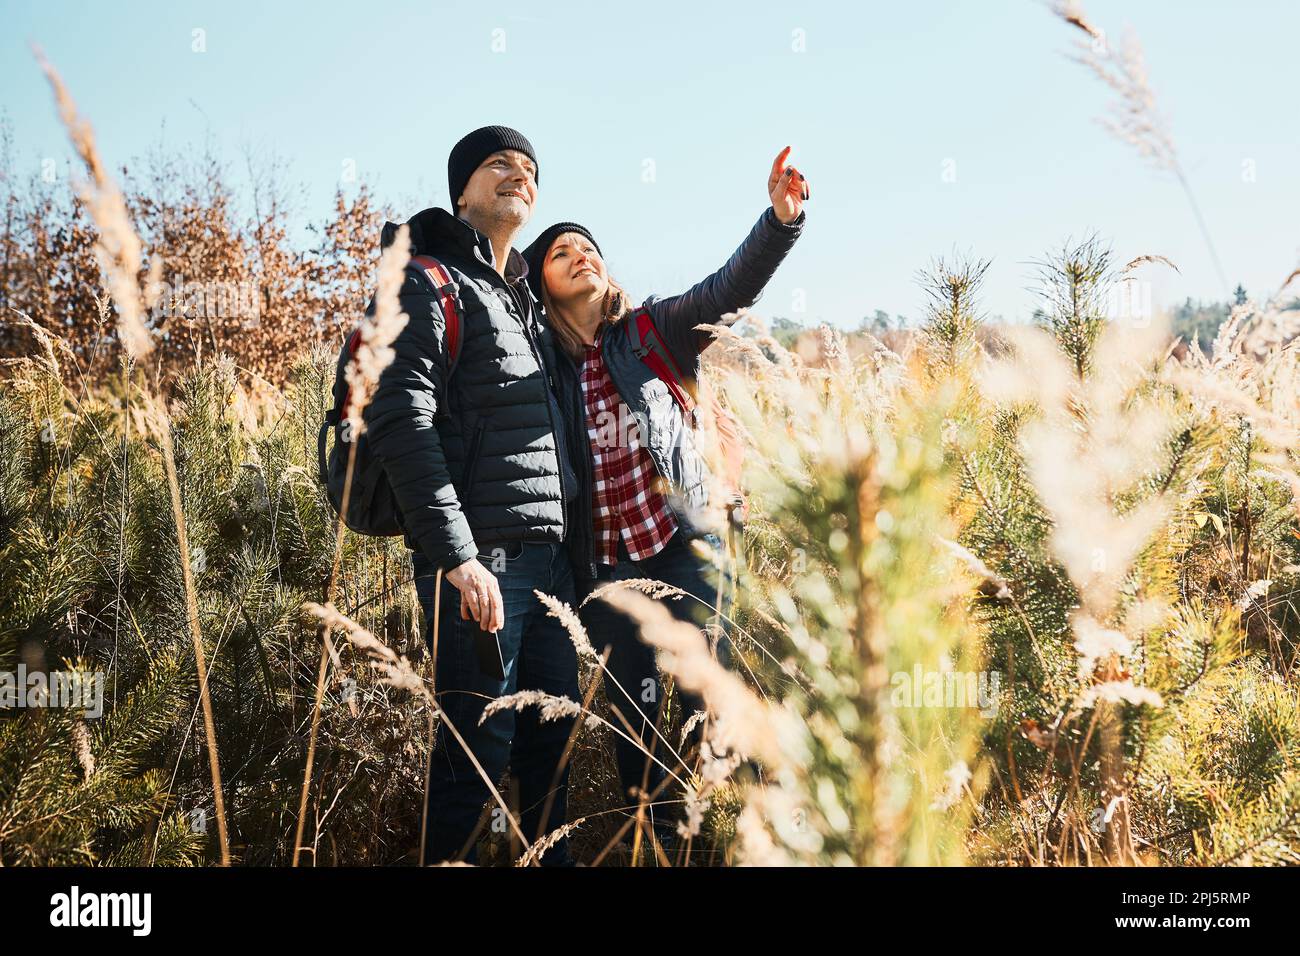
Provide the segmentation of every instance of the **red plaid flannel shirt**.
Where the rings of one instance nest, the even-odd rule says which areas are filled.
[[[631,559],[638,561],[660,553],[678,527],[665,495],[659,489],[663,484],[649,451],[640,444],[639,427],[619,395],[606,368],[598,337],[596,346],[586,346],[580,379],[583,392],[594,467],[593,528],[597,563],[616,566],[620,534]]]

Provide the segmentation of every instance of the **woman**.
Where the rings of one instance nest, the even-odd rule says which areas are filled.
[[[571,507],[569,539],[578,578],[585,578],[585,593],[613,581],[650,577],[691,594],[666,602],[675,616],[700,622],[717,601],[719,582],[712,565],[695,555],[689,542],[700,536],[718,542],[700,522],[708,502],[709,473],[697,439],[692,408],[701,355],[713,337],[697,325],[724,322],[723,316],[753,304],[802,231],[807,184],[795,167],[786,165],[789,146],[774,161],[767,185],[771,203],[726,265],[679,296],[647,299],[643,307],[653,330],[610,277],[592,232],[577,223],[559,222],[546,230],[524,251],[530,286],[543,304],[556,347],[557,389],[568,416],[569,447],[590,450],[575,462],[584,478],[582,498]],[[582,607],[583,622],[597,651],[609,649],[605,694],[657,759],[684,776],[660,729],[662,688],[652,649],[639,640],[636,623],[598,599]],[[664,803],[664,769],[633,744],[620,738],[615,746],[619,773],[626,795]],[[671,843],[673,814],[653,814],[656,832]],[[703,708],[700,701],[683,692],[680,705],[686,717]]]

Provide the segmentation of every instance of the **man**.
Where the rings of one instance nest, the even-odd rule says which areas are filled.
[[[382,375],[365,417],[370,444],[385,469],[400,511],[436,663],[438,705],[474,755],[472,760],[446,726],[438,730],[429,769],[424,863],[475,858],[476,829],[489,791],[475,760],[496,786],[508,764],[519,782],[522,833],[531,842],[563,825],[566,816],[567,762],[560,768],[573,719],[540,722],[536,707],[498,713],[479,725],[487,701],[525,689],[578,698],[576,650],[558,621],[548,616],[534,589],[573,604],[573,573],[564,542],[578,488],[551,382],[553,347],[524,278],[528,268],[512,243],[531,216],[537,196],[538,164],[532,145],[514,129],[494,126],[475,130],[455,144],[448,161],[449,194],[455,214],[437,207],[424,210],[408,222],[412,255],[432,255],[448,270],[454,284],[460,343],[453,360],[441,300],[414,264],[409,268],[399,301],[410,321],[394,343],[395,359]],[[541,858],[544,865],[573,865],[566,841],[561,840]],[[440,608],[434,598],[437,570],[445,572]],[[382,244],[392,243],[397,227],[386,224]],[[437,646],[433,648],[433,621],[438,620]]]

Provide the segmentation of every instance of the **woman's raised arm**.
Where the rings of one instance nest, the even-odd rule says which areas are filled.
[[[752,306],[798,238],[804,224],[803,203],[808,199],[808,184],[796,167],[784,165],[791,148],[787,146],[774,161],[767,185],[771,205],[765,210],[749,234],[721,268],[679,295],[648,300],[651,315],[668,345],[681,360],[691,364],[713,339],[708,333],[695,330],[697,325],[722,323],[722,315]]]

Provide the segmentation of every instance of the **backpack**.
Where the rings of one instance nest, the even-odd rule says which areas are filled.
[[[696,411],[698,404],[693,388],[689,385],[654,323],[648,307],[640,306],[624,320],[632,349],[636,355],[665,385],[681,409],[688,424],[697,422]],[[747,506],[740,491],[744,449],[735,417],[723,407],[714,394],[710,393],[711,409],[718,434],[719,448],[723,461],[723,481],[730,494],[727,510],[729,522],[739,526]]]
[[[345,415],[351,396],[345,373],[361,342],[361,329],[359,325],[349,336],[338,355],[332,392],[334,404],[327,412],[318,433],[318,463],[319,477],[334,511],[351,531],[370,536],[393,536],[403,534],[400,511],[380,461],[373,455],[364,431],[357,439],[355,460],[346,514],[342,507],[352,435]],[[458,288],[447,268],[431,256],[415,255],[408,264],[437,295],[445,319],[449,382],[459,356],[461,333]],[[326,453],[327,434],[334,431],[334,444]]]

